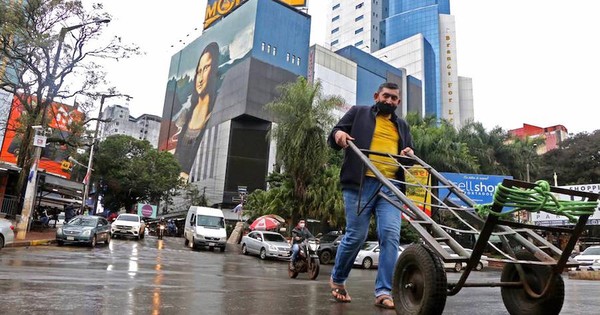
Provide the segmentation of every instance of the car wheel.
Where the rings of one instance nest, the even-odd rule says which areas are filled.
[[[480,262],[479,262],[476,267],[475,270],[477,271],[481,271],[483,268],[483,264]]]
[[[220,247],[220,252],[225,252],[226,247],[224,246],[222,247]]]
[[[362,265],[362,267],[365,269],[370,269],[372,267],[373,263],[372,259],[368,257],[367,257],[363,260]]]
[[[63,246],[64,244],[64,242],[60,240],[57,240],[57,245],[59,246]]]
[[[107,235],[106,241],[105,239],[105,244],[108,245],[109,245],[111,240],[111,236],[109,232]]]
[[[189,246],[189,240],[188,239],[184,237],[184,246]]]
[[[453,270],[456,272],[460,272],[462,269],[462,263],[456,263]]]
[[[241,250],[243,255],[248,255],[248,252],[246,244],[242,244],[242,248]]]
[[[0,235],[0,249],[1,249],[5,246],[5,242],[3,236]]]
[[[140,239],[144,239],[145,235],[145,230],[143,229],[141,229],[139,233],[139,237]]]
[[[330,251],[326,250],[327,251],[322,251],[319,256],[319,259],[322,264],[328,264],[330,263],[332,258],[332,254]]]
[[[95,236],[94,234],[91,240],[90,245],[92,248],[96,246],[97,240],[96,234]]]
[[[266,249],[265,248],[261,248],[260,253],[260,258],[263,260],[265,260],[267,257],[266,253]]]

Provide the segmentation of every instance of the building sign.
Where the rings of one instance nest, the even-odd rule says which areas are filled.
[[[146,204],[139,203],[137,206],[138,213],[137,213],[140,217],[145,218],[150,218],[155,219],[157,215],[157,207],[156,205]]]
[[[468,197],[476,204],[485,204],[493,202],[493,197],[497,185],[505,179],[512,179],[512,176],[499,176],[493,175],[473,174],[451,173],[441,172],[440,174],[455,185]],[[450,190],[445,188],[440,188],[438,196],[442,200],[448,199],[459,206],[468,206],[454,194],[450,194]]]
[[[6,130],[0,153],[0,161],[16,164],[23,135],[19,132],[21,116],[24,110],[24,106],[20,102],[15,96],[12,102],[8,119],[6,126]],[[36,146],[44,146],[38,167],[49,173],[70,179],[70,168],[65,168],[63,164],[70,163],[67,159],[69,154],[69,150],[67,144],[60,144],[56,142],[45,143],[45,139],[38,137],[32,143]],[[45,134],[49,138],[61,138],[67,140],[71,137],[70,124],[83,119],[83,114],[72,106],[58,103],[52,103],[48,108],[45,116],[50,118],[48,124],[51,132]],[[30,102],[35,106],[35,100]]]
[[[455,126],[459,126],[460,122],[458,83],[457,63],[456,40],[453,17],[447,17],[441,22],[444,26],[440,33],[440,60],[441,68],[440,72],[442,88],[441,104],[442,106],[442,118],[446,119]]]
[[[425,187],[431,187],[431,178],[428,171],[421,166],[416,165],[409,168],[405,177],[407,183],[406,196],[414,202],[414,204],[429,216],[431,216],[431,195]]]
[[[531,212],[531,218],[532,222],[536,225],[543,226],[557,226],[574,225],[574,223],[570,222],[567,217],[548,213],[544,212]],[[579,191],[584,192],[596,193],[600,193],[600,184],[587,184],[585,185],[559,186],[561,188]],[[589,217],[587,224],[590,225],[600,225],[600,206],[595,210],[594,214]],[[570,196],[560,194],[557,198],[566,198]]]
[[[207,3],[205,15],[204,26],[205,30],[211,26],[220,19],[228,15],[239,6],[244,4],[248,0],[208,0]],[[289,5],[299,7],[306,6],[306,0],[278,0]]]

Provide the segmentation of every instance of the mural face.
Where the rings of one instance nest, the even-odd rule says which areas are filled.
[[[230,68],[249,57],[253,46],[256,5],[256,0],[236,9],[236,18],[223,21],[206,31],[198,38],[172,57],[163,112],[163,118],[159,140],[159,150],[167,150],[174,154],[182,167],[183,177],[187,177],[192,167],[200,145],[203,139],[206,128],[220,123],[210,119],[214,110],[219,111],[220,96],[236,90],[236,86],[222,86]]]
[[[8,121],[5,135],[0,154],[0,160],[9,163],[15,164],[18,158],[20,145],[23,135],[17,132],[20,125],[20,120],[23,110],[23,106],[15,96],[13,101]],[[69,125],[74,121],[82,121],[83,114],[71,106],[54,102],[48,109],[46,116],[51,118],[49,125],[53,133],[45,135],[48,137],[57,137],[66,139],[70,136]],[[46,147],[42,151],[40,162],[38,168],[45,169],[47,173],[53,174],[70,179],[70,174],[69,168],[64,165],[70,166],[70,162],[67,161],[68,155],[68,146],[56,143],[46,143]]]

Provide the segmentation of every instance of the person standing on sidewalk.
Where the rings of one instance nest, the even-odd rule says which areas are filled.
[[[346,150],[340,176],[345,207],[346,223],[346,232],[338,248],[330,280],[331,293],[337,302],[350,302],[351,298],[346,288],[346,282],[356,257],[367,236],[370,219],[374,214],[377,224],[377,233],[381,250],[379,255],[379,264],[375,285],[375,305],[382,308],[393,309],[394,303],[391,295],[394,266],[397,258],[400,237],[401,211],[377,194],[380,192],[387,195],[391,200],[401,202],[386,186],[379,188],[380,182],[353,151]],[[398,84],[388,82],[380,85],[374,96],[375,106],[353,106],[340,120],[330,133],[328,141],[333,149],[339,150],[348,147],[348,141],[353,141],[358,148],[397,155],[413,154],[413,142],[407,122],[395,114],[395,110],[401,102]],[[405,191],[403,170],[391,158],[377,155],[370,155],[369,158],[375,167],[386,177],[399,181],[394,183],[401,191]]]

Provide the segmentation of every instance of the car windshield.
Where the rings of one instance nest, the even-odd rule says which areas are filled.
[[[362,250],[371,250],[377,246],[377,243],[372,243],[366,242],[368,243],[364,243],[361,249]]]
[[[325,235],[320,238],[320,242],[323,243],[330,243],[335,241],[336,238],[337,240],[338,235],[326,234],[328,235]]]
[[[286,242],[285,238],[281,235],[277,234],[264,233],[266,234],[263,234],[265,241],[278,242]]]
[[[222,217],[211,216],[205,215],[198,215],[197,220],[197,226],[209,227],[220,228],[224,228],[224,221]]]
[[[133,215],[120,215],[117,219],[117,220],[122,221],[128,221],[135,222],[139,222],[139,216]]]
[[[600,247],[592,247],[588,248],[582,252],[582,255],[600,255]]]
[[[68,223],[69,226],[80,226],[91,227],[95,227],[97,223],[97,218],[88,218],[78,217],[80,218],[75,218]]]

